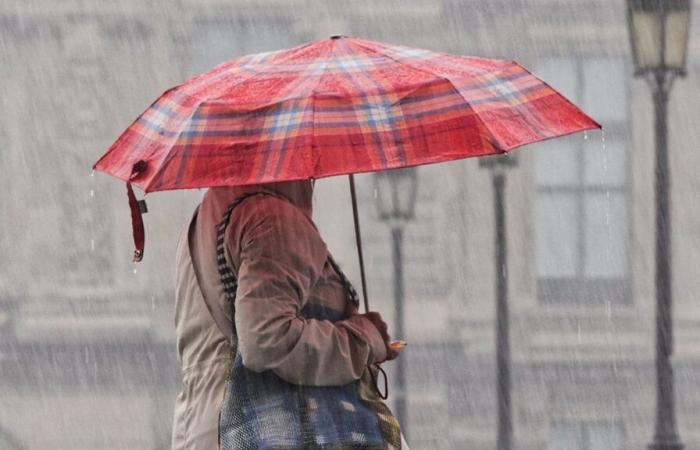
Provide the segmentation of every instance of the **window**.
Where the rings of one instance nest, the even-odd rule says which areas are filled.
[[[535,72],[603,125],[604,137],[596,131],[539,143],[534,151],[536,196],[535,209],[535,233],[537,286],[539,302],[551,304],[572,303],[628,303],[630,299],[629,260],[628,254],[630,223],[628,199],[629,183],[629,158],[626,142],[628,113],[627,96],[627,72],[623,60],[599,59],[580,61],[556,58],[541,65]]]
[[[555,423],[551,425],[548,450],[620,450],[624,448],[624,430],[622,424],[618,423],[600,422],[579,422],[575,423]]]

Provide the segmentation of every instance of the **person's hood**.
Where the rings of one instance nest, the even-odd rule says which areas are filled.
[[[281,195],[298,207],[311,219],[312,213],[313,182],[309,180],[301,180],[297,181],[290,181],[242,186],[228,187],[213,187],[204,195],[220,207],[215,209],[223,211],[231,202],[240,197],[248,194],[260,192],[266,192]]]

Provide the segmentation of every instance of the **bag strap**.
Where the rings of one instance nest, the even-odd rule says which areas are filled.
[[[344,286],[348,296],[348,301],[350,301],[356,309],[359,309],[360,302],[359,301],[359,297],[354,287],[330,253],[328,253],[328,260],[334,270],[341,280]]]
[[[224,212],[222,218],[217,227],[217,243],[216,247],[217,257],[217,267],[222,284],[223,284],[226,298],[231,304],[232,320],[235,313],[235,302],[237,286],[237,278],[226,258],[225,231],[229,223],[231,214],[235,207],[248,198],[258,195],[274,195],[268,193],[260,192],[245,195],[238,198],[231,203]],[[235,333],[235,324],[234,326],[234,335]]]

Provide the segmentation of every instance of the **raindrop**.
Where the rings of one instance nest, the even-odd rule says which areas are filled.
[[[94,189],[91,189],[90,192],[90,197],[93,198],[94,198]]]
[[[605,222],[607,234],[606,251],[606,261],[612,261],[612,244],[613,240],[611,222],[611,213],[610,190],[609,188],[605,190]],[[607,176],[608,170],[608,157],[605,144],[605,133],[604,129],[601,129],[601,141],[600,152],[603,174]]]
[[[156,309],[155,302],[155,295],[152,295],[151,298],[152,310],[155,310]]]
[[[95,239],[93,239],[95,238],[91,239],[90,243],[91,249],[93,252],[95,249]]]
[[[611,318],[612,316],[612,304],[610,300],[607,300],[606,303],[606,314],[608,318]]]
[[[91,177],[94,177],[95,173],[95,172],[94,168],[91,172]]]
[[[373,191],[373,197],[376,199],[378,196],[378,191],[376,187]]]
[[[587,131],[584,131],[584,140],[588,140],[588,135]]]
[[[609,196],[606,202],[606,220],[607,234],[606,257],[606,261],[612,261],[612,241],[613,243],[612,228],[610,222],[610,207]]]
[[[601,150],[600,150],[603,166],[603,171],[604,175],[607,175],[608,169],[608,156],[606,150],[604,135],[604,131],[601,135]]]
[[[582,340],[581,331],[581,326],[579,322],[577,325],[577,342],[580,344]]]
[[[137,269],[135,266],[133,269],[133,274],[137,274]]]

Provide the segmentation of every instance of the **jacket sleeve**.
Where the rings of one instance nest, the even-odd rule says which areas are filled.
[[[241,227],[239,244],[238,287],[235,305],[235,323],[238,340],[238,349],[246,367],[257,372],[271,370],[290,383],[321,386],[346,384],[360,378],[366,365],[386,358],[385,343],[375,326],[366,318],[360,315],[336,322],[303,318],[300,313],[307,301],[310,291],[320,276],[327,261],[327,249],[318,232],[301,211],[279,199],[266,198],[255,204],[257,208],[245,220],[246,225]]]

